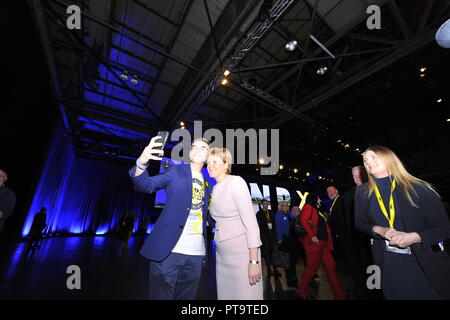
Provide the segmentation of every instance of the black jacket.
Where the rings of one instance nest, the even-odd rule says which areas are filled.
[[[444,208],[439,196],[432,190],[423,185],[415,185],[416,196],[412,191],[411,196],[417,207],[412,206],[409,201],[402,191],[395,193],[395,199],[401,209],[402,215],[402,222],[406,232],[417,232],[421,238],[421,242],[411,246],[412,251],[426,276],[436,291],[439,292],[444,299],[450,299],[450,257],[448,251],[434,251],[433,248],[441,241],[450,239],[450,222]],[[383,258],[384,240],[380,237],[372,233],[372,228],[375,224],[370,213],[369,207],[370,203],[367,195],[368,187],[367,183],[357,187],[355,195],[355,223],[357,228],[366,233],[371,234],[375,240],[372,248],[375,261],[383,265],[382,256]]]
[[[344,201],[342,196],[339,196],[335,201],[332,209],[330,208],[328,223],[332,231],[335,235],[339,235],[339,239],[340,238],[347,234],[346,233],[345,213],[344,206]]]
[[[267,224],[268,222],[265,214],[263,209],[261,209],[257,212],[256,217],[259,225],[261,237],[268,237],[270,233],[270,231]],[[275,217],[274,213],[270,210],[268,210],[271,223],[272,223],[272,231],[276,230],[275,227]]]

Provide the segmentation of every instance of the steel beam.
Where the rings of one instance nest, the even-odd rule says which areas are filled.
[[[296,111],[303,112],[314,107],[337,94],[356,83],[364,79],[387,66],[425,45],[432,41],[433,41],[436,30],[430,30],[408,41],[407,41],[398,47],[394,52],[372,64],[368,67],[364,69],[364,72],[357,73],[338,84],[330,87],[328,84],[316,90],[294,106]],[[272,121],[266,123],[267,127],[272,128],[279,126],[290,119],[285,115],[276,116]]]

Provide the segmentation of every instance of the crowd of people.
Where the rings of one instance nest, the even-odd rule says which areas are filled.
[[[300,207],[285,201],[279,202],[276,212],[269,209],[270,201],[263,200],[259,211],[255,214],[251,196],[245,180],[239,176],[231,174],[232,156],[227,148],[210,148],[209,141],[201,138],[193,141],[189,155],[190,166],[173,166],[163,173],[151,177],[146,169],[150,160],[161,160],[161,145],[155,136],[137,160],[129,175],[136,191],[150,193],[162,189],[166,190],[166,204],[140,252],[145,257],[150,260],[150,299],[195,299],[201,275],[208,262],[207,227],[214,227],[217,298],[227,300],[231,299],[262,300],[264,289],[262,265],[264,261],[268,278],[285,276],[288,286],[296,290],[298,300],[310,299],[309,288],[312,280],[318,277],[318,269],[323,264],[332,292],[337,300],[374,298],[367,285],[367,268],[373,264],[381,270],[381,287],[384,299],[450,299],[450,259],[449,255],[450,229],[449,216],[438,193],[429,183],[411,175],[394,152],[382,146],[373,146],[363,152],[362,165],[351,169],[355,187],[341,194],[337,186],[328,186],[326,193],[332,204],[327,208],[321,205],[322,200],[318,193],[308,192],[304,205]],[[5,171],[0,170],[0,232],[4,222],[14,208],[15,194],[5,186],[7,176]],[[122,244],[121,255],[126,255],[137,216],[128,209],[118,223],[117,234]],[[29,234],[30,249],[37,248],[46,224],[46,207],[35,215]],[[337,275],[341,272],[349,274],[352,280],[352,289],[344,291]],[[214,186],[201,172],[206,162],[210,177],[217,181]],[[297,263],[300,257],[303,261],[304,267],[301,275],[297,274]],[[283,263],[284,272],[280,273],[280,251],[288,259]]]
[[[294,206],[290,209],[288,202],[282,200],[276,213],[269,210],[269,201],[263,200],[261,210],[255,215],[249,190],[243,178],[231,174],[232,154],[225,148],[209,148],[209,141],[202,139],[194,140],[190,153],[190,166],[174,166],[162,174],[150,176],[146,170],[150,160],[160,160],[161,149],[156,136],[144,150],[129,173],[136,191],[151,193],[161,189],[166,189],[166,205],[140,252],[150,260],[150,299],[194,299],[202,270],[207,260],[206,225],[215,226],[217,299],[241,299],[256,300],[263,299],[262,269],[261,264],[263,257],[268,277],[282,277],[274,260],[280,251],[289,256],[284,268],[288,285],[297,289],[297,299],[309,299],[309,284],[317,275],[319,267],[323,263],[335,299],[366,299],[370,296],[367,285],[367,266],[374,264],[380,268],[384,299],[450,299],[450,259],[448,253],[448,240],[450,236],[450,222],[441,200],[431,185],[409,174],[394,152],[384,147],[377,146],[369,148],[363,153],[363,166],[354,167],[352,171],[355,187],[341,195],[335,186],[329,186],[326,191],[332,203],[327,211],[323,210],[319,194],[309,193],[303,207]],[[342,289],[336,267],[336,258],[342,270],[352,276],[353,288],[347,292]],[[211,178],[217,180],[213,189],[201,172],[205,161]],[[296,269],[297,261],[302,254],[305,266],[299,281]]]

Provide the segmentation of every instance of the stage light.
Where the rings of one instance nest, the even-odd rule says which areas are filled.
[[[230,73],[230,71],[229,70],[225,70],[223,74],[224,76],[228,76]]]
[[[328,69],[325,65],[324,67],[321,67],[315,72],[319,75],[324,75],[327,71]]]
[[[298,171],[299,170],[295,168],[293,171],[295,172],[293,173],[297,173]]]
[[[185,126],[185,123],[183,121],[180,121],[180,126],[183,126],[181,127]]]
[[[426,76],[423,72],[422,74],[420,74],[421,79],[422,78]]]
[[[124,70],[120,75],[120,78],[125,81],[128,80],[129,76],[129,75],[128,71]]]
[[[185,128],[185,126],[181,126],[181,129],[184,130]]]
[[[284,166],[282,165],[280,165],[279,168],[281,170],[283,170]]]
[[[310,175],[309,171],[308,173],[307,171],[306,176],[309,177]]]
[[[423,73],[428,69],[426,67],[422,67],[420,70],[421,73]]]
[[[290,40],[290,41],[286,43],[285,48],[287,51],[291,52],[295,50],[298,44],[299,43],[295,40]]]
[[[263,158],[260,158],[259,160],[259,164],[264,164],[265,163]]]
[[[437,103],[441,103],[443,100],[444,99],[440,98],[437,100]]]
[[[447,122],[450,122],[450,118],[449,119],[448,117]]]
[[[322,180],[322,177],[320,176],[317,178],[320,180]]]
[[[227,85],[228,83],[228,81],[225,77],[221,82],[222,85]]]

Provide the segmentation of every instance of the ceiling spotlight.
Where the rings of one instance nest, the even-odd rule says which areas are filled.
[[[260,158],[259,160],[259,164],[264,164],[265,162],[263,158]]]
[[[281,170],[285,167],[282,165],[280,165],[279,168]]]
[[[221,82],[222,85],[227,85],[228,83],[228,81],[225,77]]]
[[[443,100],[444,99],[440,98],[437,100],[437,103],[441,103]]]
[[[133,74],[132,78],[130,79],[130,83],[135,86],[136,86],[140,83],[139,82],[138,78],[136,74]]]
[[[129,75],[128,71],[124,70],[120,75],[120,78],[125,81],[128,80]]]
[[[315,72],[319,75],[324,75],[327,71],[328,69],[325,65],[324,67],[321,67]]]
[[[310,174],[309,171],[308,173],[307,171],[306,176],[308,176],[309,178]]]
[[[181,126],[181,129],[184,130],[185,128],[185,126]]]
[[[185,126],[185,123],[182,121],[180,121],[180,126]]]
[[[422,78],[426,76],[424,73],[421,73],[420,76]]]
[[[299,170],[295,168],[293,171],[295,172],[293,173],[297,173],[298,171]]]
[[[230,73],[230,71],[229,70],[225,70],[223,74],[224,76],[228,76]]]
[[[448,117],[447,122],[450,122],[450,118],[449,119]]]
[[[320,176],[317,178],[320,180],[323,178]]]
[[[422,73],[426,71],[428,69],[426,67],[422,67],[421,69],[420,67],[420,72],[422,72]]]
[[[296,48],[298,44],[299,43],[295,40],[290,40],[290,41],[286,43],[285,48],[287,51],[291,52],[296,49]]]

